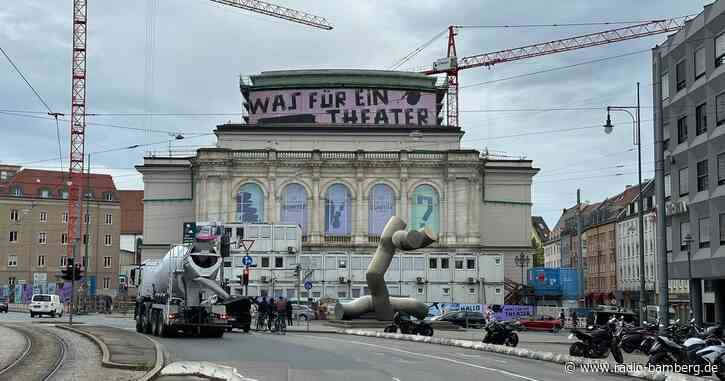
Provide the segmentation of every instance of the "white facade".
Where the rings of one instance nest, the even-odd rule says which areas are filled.
[[[549,241],[544,244],[544,267],[549,268],[559,268],[561,265],[560,242],[557,238],[557,240]]]

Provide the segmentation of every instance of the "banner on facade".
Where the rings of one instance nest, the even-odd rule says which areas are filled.
[[[325,234],[333,236],[346,236],[351,234],[351,225],[350,204],[351,202],[349,189],[341,184],[335,184],[328,189],[325,211]]]
[[[257,184],[249,183],[240,187],[237,197],[237,221],[245,223],[260,223],[264,221],[264,194],[261,188]]]
[[[283,224],[293,224],[301,226],[303,235],[307,235],[307,218],[308,214],[307,203],[307,194],[303,186],[299,184],[289,184],[284,190],[282,199],[281,222]]]
[[[434,92],[357,88],[337,89],[294,89],[251,91],[249,95],[249,124],[278,123],[335,124],[351,124],[393,126],[437,126],[437,96]]]
[[[458,311],[462,311],[479,312],[483,313],[484,309],[484,304],[449,303],[430,303],[429,305],[428,316],[437,316],[442,315],[446,313]]]
[[[436,233],[439,233],[439,198],[437,193],[434,188],[429,185],[421,185],[416,188],[412,195],[411,221],[410,226],[413,229],[428,227]]]
[[[392,216],[395,215],[395,199],[393,190],[389,186],[382,184],[378,184],[373,187],[370,195],[369,204],[369,235],[380,235],[384,227]]]

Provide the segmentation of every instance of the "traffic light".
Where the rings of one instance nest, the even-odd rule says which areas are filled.
[[[245,267],[243,271],[242,281],[242,285],[248,285],[249,283],[249,278],[250,274],[249,271],[250,271],[248,267]]]
[[[61,279],[66,280],[72,280],[72,275],[74,260],[74,258],[70,257],[66,259],[66,267],[61,270]]]
[[[76,280],[77,281],[82,279],[83,277],[83,271],[80,263],[76,263],[75,266],[75,270],[74,274],[75,276],[74,280]]]
[[[301,265],[297,264],[294,271],[294,275],[297,277],[299,277],[301,272]]]

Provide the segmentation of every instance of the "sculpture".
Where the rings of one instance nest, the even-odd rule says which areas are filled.
[[[374,312],[377,320],[386,321],[392,320],[394,313],[400,311],[407,313],[419,319],[423,319],[427,316],[428,308],[425,304],[413,298],[407,297],[390,297],[384,278],[386,272],[397,249],[407,251],[423,248],[428,246],[437,240],[437,236],[428,228],[423,228],[416,230],[406,231],[407,224],[397,216],[392,216],[383,229],[377,249],[367,270],[366,279],[370,294],[355,299],[347,303],[337,303],[335,307],[335,317],[339,320],[356,318],[366,313]]]

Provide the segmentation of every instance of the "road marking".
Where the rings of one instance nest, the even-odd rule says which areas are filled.
[[[479,354],[474,354],[458,353],[458,355],[462,357],[475,358],[480,358],[483,356]],[[507,361],[498,359],[490,358],[488,358],[487,356],[486,361],[492,361],[502,363],[507,363]]]
[[[344,343],[349,343],[353,342],[359,345],[365,346],[412,355],[445,361],[460,365],[462,365],[507,375],[511,377],[518,378],[529,381],[540,381],[537,379],[525,376],[500,369],[487,367],[462,361],[450,358],[415,352],[374,344],[348,340],[343,340],[325,337],[313,336],[308,336],[308,338],[313,338],[322,340],[326,340]]]
[[[393,377],[392,376],[392,381],[401,381],[399,378]]]

